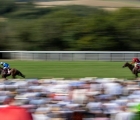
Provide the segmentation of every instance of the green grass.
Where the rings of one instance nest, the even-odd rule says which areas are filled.
[[[10,64],[11,68],[15,68],[19,70],[24,74],[25,74],[27,78],[47,78],[58,77],[71,78],[90,77],[97,77],[101,78],[105,77],[125,78],[130,79],[134,78],[134,76],[128,68],[122,68],[124,62],[103,62],[85,61],[63,61],[5,61],[3,62],[7,62]]]

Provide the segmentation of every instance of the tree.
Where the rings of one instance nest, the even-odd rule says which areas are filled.
[[[0,22],[0,50],[7,50],[10,43],[9,42],[9,38],[8,27],[6,23],[7,22]],[[9,43],[9,44],[8,45],[8,43]]]
[[[15,9],[16,3],[15,5],[15,0],[0,0],[0,15],[10,12],[11,12]]]

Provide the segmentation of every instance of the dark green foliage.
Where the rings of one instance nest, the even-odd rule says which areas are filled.
[[[15,0],[0,0],[0,15],[2,15],[6,13],[12,12],[15,8],[16,7]]]
[[[138,9],[122,8],[116,11],[109,12],[101,9],[91,7],[81,6],[65,6],[42,8],[36,8],[32,2],[23,4],[16,4],[11,0],[10,2],[6,2],[10,0],[5,0],[5,2],[1,2],[4,0],[0,0],[0,5],[4,5],[5,7],[2,6],[0,9],[0,42],[1,42],[0,46],[0,50],[82,50],[89,51],[87,50],[103,51],[101,50],[110,51],[140,51],[140,10]],[[1,18],[6,18],[6,20],[1,20]]]

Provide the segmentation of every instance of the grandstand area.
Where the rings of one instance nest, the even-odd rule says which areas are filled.
[[[129,120],[133,120],[132,117],[135,115],[134,110],[137,111],[137,109],[131,107],[139,105],[140,99],[140,92],[139,81],[133,80],[135,81],[112,78],[104,78],[88,77],[83,78],[75,79],[73,81],[68,79],[64,80],[64,78],[37,79],[25,79],[23,80],[19,79],[2,82],[0,82],[0,103],[2,104],[8,96],[13,95],[15,96],[14,104],[20,106],[29,110],[32,114],[34,120],[94,120],[118,120],[117,117],[124,117],[120,120],[124,120],[129,117],[131,118]]]

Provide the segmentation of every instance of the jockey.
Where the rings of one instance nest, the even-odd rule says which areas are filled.
[[[4,62],[0,62],[0,63],[3,67],[4,70],[7,74],[7,71],[9,75],[10,71],[9,72],[10,67],[9,64]]]
[[[136,70],[140,69],[140,60],[137,58],[133,58],[131,64],[134,64],[134,69]]]

